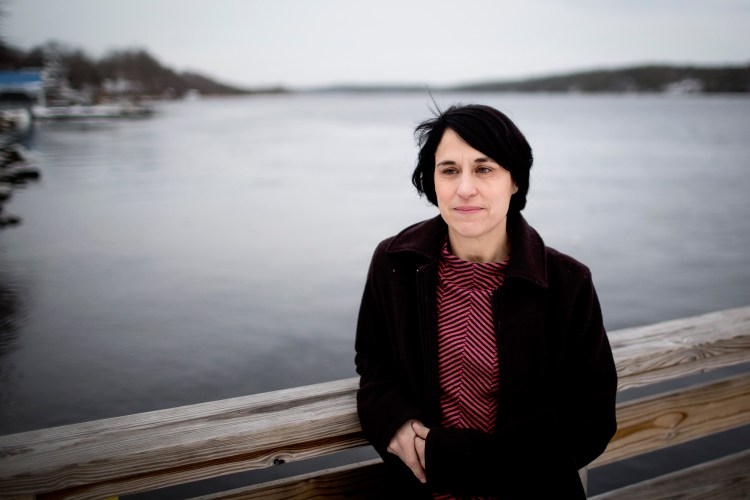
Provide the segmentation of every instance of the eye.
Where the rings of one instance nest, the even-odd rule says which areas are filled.
[[[489,173],[493,171],[492,167],[483,165],[481,165],[476,168],[476,172],[479,173]]]
[[[441,174],[446,175],[454,175],[458,173],[458,171],[456,168],[452,167],[446,167],[440,170]]]

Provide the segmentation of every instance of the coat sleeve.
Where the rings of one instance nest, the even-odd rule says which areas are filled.
[[[571,303],[568,330],[572,347],[568,355],[571,359],[570,367],[564,379],[564,398],[552,398],[532,414],[520,420],[506,423],[493,434],[467,429],[449,429],[437,427],[430,430],[426,444],[426,471],[428,482],[433,489],[460,493],[470,484],[474,493],[502,491],[518,477],[526,477],[530,471],[544,471],[545,483],[577,481],[574,471],[584,466],[601,454],[616,430],[615,405],[617,377],[610,347],[603,325],[599,303],[587,268]]]
[[[357,372],[360,376],[360,385],[357,395],[357,409],[362,429],[365,436],[384,459],[395,457],[387,452],[387,447],[394,434],[403,423],[412,418],[422,421],[423,411],[403,387],[403,374],[398,363],[396,324],[393,318],[392,300],[388,274],[391,270],[385,252],[387,240],[378,246],[373,257],[368,274],[359,312],[355,345],[356,354],[355,361]]]
[[[566,443],[575,465],[579,469],[589,464],[603,452],[616,431],[616,409],[617,375],[610,344],[604,328],[599,301],[589,271],[577,297],[572,315],[574,332],[576,332],[576,349],[572,352],[574,358],[572,381],[578,389],[570,392],[569,404],[573,411],[558,410],[563,425],[568,429]]]

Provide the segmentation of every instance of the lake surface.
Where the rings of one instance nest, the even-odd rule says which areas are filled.
[[[354,376],[353,347],[356,314],[370,256],[378,242],[407,225],[438,213],[409,184],[417,152],[411,131],[418,122],[431,116],[429,96],[417,94],[307,94],[299,95],[208,99],[160,104],[156,116],[141,120],[40,123],[27,143],[36,153],[43,180],[17,192],[5,210],[22,216],[24,225],[0,231],[0,385],[0,433],[4,434],[219,399]],[[591,266],[609,330],[750,304],[750,99],[738,97],[599,95],[436,94],[440,106],[481,101],[505,111],[525,133],[535,152],[526,216],[549,244]]]

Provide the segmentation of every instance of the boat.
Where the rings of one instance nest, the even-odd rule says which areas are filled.
[[[124,104],[119,103],[115,104],[83,105],[51,106],[33,106],[32,111],[33,115],[36,119],[49,120],[82,119],[115,118],[125,118],[142,117],[151,115],[154,111],[151,106],[140,104],[126,103]]]

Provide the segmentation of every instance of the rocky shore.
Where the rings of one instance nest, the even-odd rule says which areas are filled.
[[[22,145],[14,140],[12,136],[4,134],[0,136],[0,230],[6,227],[20,224],[23,220],[19,216],[5,212],[5,206],[12,197],[15,190],[31,181],[39,180],[41,174],[39,169],[31,165],[31,153]]]

